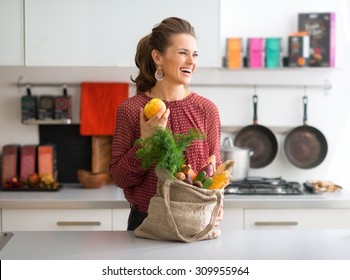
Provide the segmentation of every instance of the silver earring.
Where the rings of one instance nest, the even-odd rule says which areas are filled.
[[[161,66],[158,66],[158,67],[154,75],[157,81],[161,81],[164,80],[164,72]]]

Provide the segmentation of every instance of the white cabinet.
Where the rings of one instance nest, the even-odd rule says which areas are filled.
[[[127,209],[120,208],[122,209],[113,209],[112,212],[113,219],[112,226],[112,230],[115,231],[125,231],[127,228],[127,223],[130,211],[130,208],[125,208]]]
[[[221,222],[220,223],[220,228],[221,230],[230,229],[240,230],[244,229],[244,218],[243,220],[244,214],[244,210],[239,208],[225,208],[224,206],[223,218]]]
[[[0,65],[5,66],[10,66],[23,65],[24,63],[24,37],[23,32],[24,28],[23,17],[23,0],[0,0],[0,42],[1,40],[0,49]]]
[[[144,36],[151,32],[154,25],[166,17],[175,15],[189,20],[196,30],[199,54],[200,53],[199,66],[208,66],[217,67],[221,66],[220,44],[219,40],[220,36],[219,24],[220,20],[220,10],[219,1],[207,1],[204,6],[202,0],[179,0],[171,3],[161,0],[138,0],[124,1],[106,0],[102,2],[95,0],[27,0],[25,8],[26,44],[26,65],[31,66],[134,66],[134,57],[137,43]]]
[[[320,229],[350,229],[350,209],[244,209],[244,229]]]
[[[5,231],[83,231],[108,231],[112,230],[112,209],[2,209],[2,230]]]

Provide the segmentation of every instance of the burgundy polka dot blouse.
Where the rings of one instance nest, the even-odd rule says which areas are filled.
[[[116,127],[113,139],[112,156],[110,164],[110,171],[112,175],[114,183],[119,187],[123,189],[126,198],[133,208],[146,213],[151,198],[155,195],[157,186],[157,179],[154,169],[146,170],[142,170],[140,161],[135,154],[138,147],[133,144],[140,136],[139,110],[144,107],[151,98],[144,94],[139,94],[125,100],[117,109],[116,118]],[[195,141],[188,147],[185,155],[188,163],[197,172],[210,155],[215,154],[217,161],[217,165],[221,163],[220,152],[220,138],[221,128],[219,113],[215,104],[208,99],[193,92],[183,100],[169,102],[165,101],[166,106],[170,109],[170,114],[167,125],[172,132],[177,133],[187,133],[190,129],[194,127],[204,132],[207,136],[205,140]]]

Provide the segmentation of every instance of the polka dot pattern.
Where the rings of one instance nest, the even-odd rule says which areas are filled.
[[[140,136],[139,112],[151,98],[144,94],[139,94],[125,100],[118,108],[116,115],[116,127],[113,139],[112,158],[110,165],[110,170],[115,184],[123,189],[126,198],[133,207],[143,212],[147,212],[148,206],[151,198],[155,195],[157,186],[157,178],[153,168],[146,170],[142,170],[140,161],[135,154],[138,148],[134,143]],[[221,164],[220,153],[220,119],[218,110],[216,106],[212,101],[193,92],[183,100],[169,102],[165,101],[166,106],[170,109],[170,113],[167,126],[175,133],[186,133],[192,128],[197,128],[204,132],[207,136],[205,140],[195,140],[187,149],[185,153],[187,163],[191,165],[194,170],[198,171],[209,156],[215,154],[217,159],[217,164]]]

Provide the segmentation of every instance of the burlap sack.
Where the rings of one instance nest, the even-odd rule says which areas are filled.
[[[222,203],[223,195],[221,190],[212,190],[202,189],[185,183],[174,178],[170,178],[167,170],[156,170],[158,178],[157,192],[155,196],[151,199],[148,211],[148,216],[138,228],[134,232],[136,237],[160,240],[191,242],[201,240],[217,238],[221,233],[220,229],[214,226]]]

